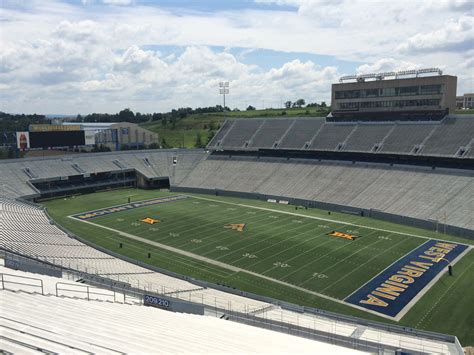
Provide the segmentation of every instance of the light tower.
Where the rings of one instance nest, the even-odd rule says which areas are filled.
[[[219,82],[219,92],[222,96],[223,94],[223,105],[224,111],[226,106],[225,102],[225,98],[226,94],[229,94],[229,82]]]

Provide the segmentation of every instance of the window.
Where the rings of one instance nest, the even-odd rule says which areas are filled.
[[[401,87],[397,88],[398,90],[398,95],[402,96],[407,95],[417,95],[418,93],[418,86],[412,86],[408,87]]]
[[[440,84],[438,85],[424,85],[420,86],[420,94],[440,94],[442,91],[442,85]]]
[[[340,103],[339,105],[339,109],[344,110],[357,110],[359,107],[359,103],[355,102],[348,102],[346,103]]]
[[[361,97],[377,97],[379,93],[379,89],[366,89],[361,91]]]
[[[415,100],[407,100],[385,101],[373,101],[361,102],[360,105],[361,108],[380,108],[395,107],[399,108],[406,107],[429,106],[439,106],[440,100],[438,99],[417,99]]]
[[[359,98],[360,96],[360,91],[358,90],[347,90],[343,91],[336,91],[335,94],[336,99],[342,99],[355,98]]]
[[[379,95],[382,96],[395,96],[396,94],[395,88],[381,88],[380,91]]]

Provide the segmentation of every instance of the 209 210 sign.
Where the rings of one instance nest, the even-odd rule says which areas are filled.
[[[150,306],[165,308],[169,308],[170,304],[168,300],[159,297],[147,295],[144,295],[144,304]]]

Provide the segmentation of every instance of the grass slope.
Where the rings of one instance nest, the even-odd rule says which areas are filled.
[[[440,238],[436,233],[356,216],[327,212],[313,209],[295,211],[295,207],[234,198],[226,198],[203,195],[219,202],[193,199],[146,207],[97,218],[93,222],[195,253],[337,298],[342,299],[389,264],[424,241],[423,239],[347,225],[346,223],[358,223],[372,227],[394,230]],[[243,272],[236,272],[128,239],[110,231],[67,218],[71,214],[128,202],[126,196],[130,196],[135,201],[170,194],[165,192],[136,190],[118,190],[110,192],[90,194],[66,200],[53,200],[44,203],[53,218],[72,232],[97,244],[119,253],[154,265],[197,278],[280,299],[299,304],[386,322],[387,320],[365,312]],[[474,255],[472,251],[455,266],[456,278],[445,276],[410,310],[400,323],[413,327],[456,334],[464,345],[473,344],[474,338],[466,328],[472,329],[474,313],[471,307],[474,295],[471,284],[474,274]],[[332,219],[343,223],[328,222],[231,205],[225,202],[242,204]],[[327,231],[333,229],[356,232],[363,236],[355,243],[326,236]],[[130,225],[142,217],[158,217],[164,221],[153,226],[141,224],[137,226]],[[225,223],[248,223],[245,232],[241,233],[223,228]],[[461,239],[442,235],[444,239],[467,242]],[[320,278],[313,276],[314,271],[327,277]],[[456,314],[458,318],[449,320],[449,314]],[[152,259],[147,259],[147,252],[152,252]],[[119,242],[124,243],[124,248],[118,249]],[[277,262],[290,265],[282,268]],[[470,285],[472,290],[465,294]]]
[[[177,148],[181,147],[190,148],[195,147],[197,134],[199,133],[204,144],[206,144],[210,132],[215,133],[223,122],[228,118],[279,118],[292,117],[313,116],[325,117],[329,112],[315,108],[294,108],[290,109],[271,109],[233,112],[221,113],[197,114],[193,114],[177,121],[174,129],[171,124],[163,125],[160,121],[141,124],[141,126],[159,134],[160,140],[165,139],[168,145]],[[287,115],[281,115],[284,111]]]

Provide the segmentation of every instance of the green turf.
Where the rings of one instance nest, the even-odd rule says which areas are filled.
[[[307,210],[260,201],[197,195],[189,199],[135,209],[95,218],[91,222],[160,243],[241,268],[241,273],[129,239],[114,232],[68,218],[70,214],[126,203],[129,195],[133,201],[174,194],[166,192],[137,190],[118,190],[105,193],[99,193],[45,202],[51,215],[62,225],[78,235],[106,248],[130,257],[189,276],[292,302],[377,320],[388,321],[374,315],[260,277],[254,273],[278,280],[341,300],[393,262],[427,240],[419,237],[390,232],[395,231],[430,237],[466,242],[458,238],[366,218],[311,209]],[[462,290],[473,276],[473,263],[465,263],[464,258],[455,268],[460,277],[437,283],[429,292],[435,294],[434,298],[443,298],[436,305],[431,316],[419,324],[421,318],[432,306],[432,300],[424,296],[402,320],[405,325],[457,334],[464,341],[472,343],[472,337],[461,329],[474,315],[473,311],[462,313],[465,317],[462,325],[454,321],[440,328],[436,320],[450,313],[450,307],[456,307],[456,302],[451,295],[452,290]],[[327,236],[328,232],[333,230],[361,235],[355,242]],[[244,233],[223,228],[226,223],[246,223]],[[137,221],[145,217],[159,218],[161,222],[152,226]],[[335,220],[328,222],[307,217],[312,216]],[[453,280],[459,280],[451,287],[445,285]],[[153,254],[151,260],[146,257],[149,251]],[[290,212],[300,214],[296,216],[280,212]],[[124,249],[117,248],[120,242],[124,244]],[[373,230],[369,227],[384,229],[388,231]],[[353,222],[361,226],[347,225]],[[251,206],[272,210],[256,209]]]

